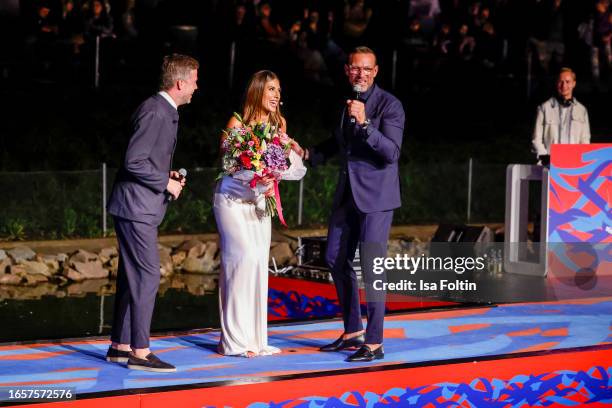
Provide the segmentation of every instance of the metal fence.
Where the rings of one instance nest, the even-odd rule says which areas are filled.
[[[107,217],[104,204],[111,190],[116,171],[102,164],[99,170],[64,172],[0,173],[0,188],[4,193],[0,205],[0,238],[5,239],[55,239],[73,237],[100,237],[112,231],[112,217]],[[395,212],[394,224],[459,223],[502,222],[504,217],[505,179],[505,165],[480,163],[472,160],[465,164],[423,163],[408,164],[400,167],[402,199],[402,207]],[[290,227],[317,227],[326,225],[337,181],[337,166],[322,166],[310,170],[302,182],[282,182],[280,188],[285,217]],[[218,170],[211,168],[189,169],[188,183],[179,200],[171,204],[160,228],[162,232],[198,233],[216,231],[212,208],[212,197]]]

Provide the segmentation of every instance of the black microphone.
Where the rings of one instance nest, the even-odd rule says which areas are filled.
[[[183,168],[182,168],[178,170],[179,177],[176,179],[174,180],[181,181],[187,176],[187,170]],[[169,194],[168,200],[171,201],[175,200],[174,196],[171,194]]]
[[[361,92],[362,92],[361,87],[359,84],[357,84],[353,86],[354,97],[353,100],[360,100]],[[351,117],[350,119],[350,123],[353,124],[357,123],[356,122],[356,118],[355,117]]]

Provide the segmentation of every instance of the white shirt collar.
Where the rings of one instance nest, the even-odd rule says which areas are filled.
[[[158,93],[168,101],[168,103],[176,109],[178,108],[176,103],[168,93],[164,91],[159,91]]]

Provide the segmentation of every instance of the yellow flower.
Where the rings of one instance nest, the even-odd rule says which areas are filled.
[[[259,161],[261,158],[261,154],[259,153],[255,153],[254,156],[255,159]]]
[[[251,162],[254,167],[258,170],[260,169],[261,163],[259,160],[260,159],[255,159],[257,160],[252,160]]]

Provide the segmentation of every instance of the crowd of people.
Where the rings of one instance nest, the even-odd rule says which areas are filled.
[[[291,60],[292,74],[299,65],[299,75],[307,80],[325,84],[336,81],[346,57],[346,51],[358,44],[366,44],[379,51],[382,67],[390,67],[394,52],[402,72],[435,71],[450,63],[472,62],[485,69],[495,69],[511,74],[524,73],[523,64],[528,57],[532,59],[534,73],[555,73],[561,66],[570,65],[582,74],[587,73],[596,81],[607,78],[612,62],[611,40],[612,34],[612,17],[609,0],[534,0],[524,1],[502,0],[398,0],[383,2],[352,0],[286,2],[271,0],[237,0],[232,2],[216,2],[190,10],[186,2],[180,2],[179,7],[188,17],[183,19],[199,28],[199,39],[194,54],[206,49],[215,49],[220,53],[222,64],[227,67],[230,43],[235,42],[237,74],[247,76],[262,64],[281,66]],[[45,62],[53,61],[59,48],[71,56],[77,56],[98,37],[111,42],[114,49],[109,55],[123,61],[136,47],[126,49],[125,45],[154,40],[168,46],[170,25],[180,25],[180,18],[164,18],[165,2],[138,2],[134,0],[45,0],[22,12],[23,25],[27,26],[25,41],[30,54]],[[162,34],[150,36],[138,35],[151,27]]]

